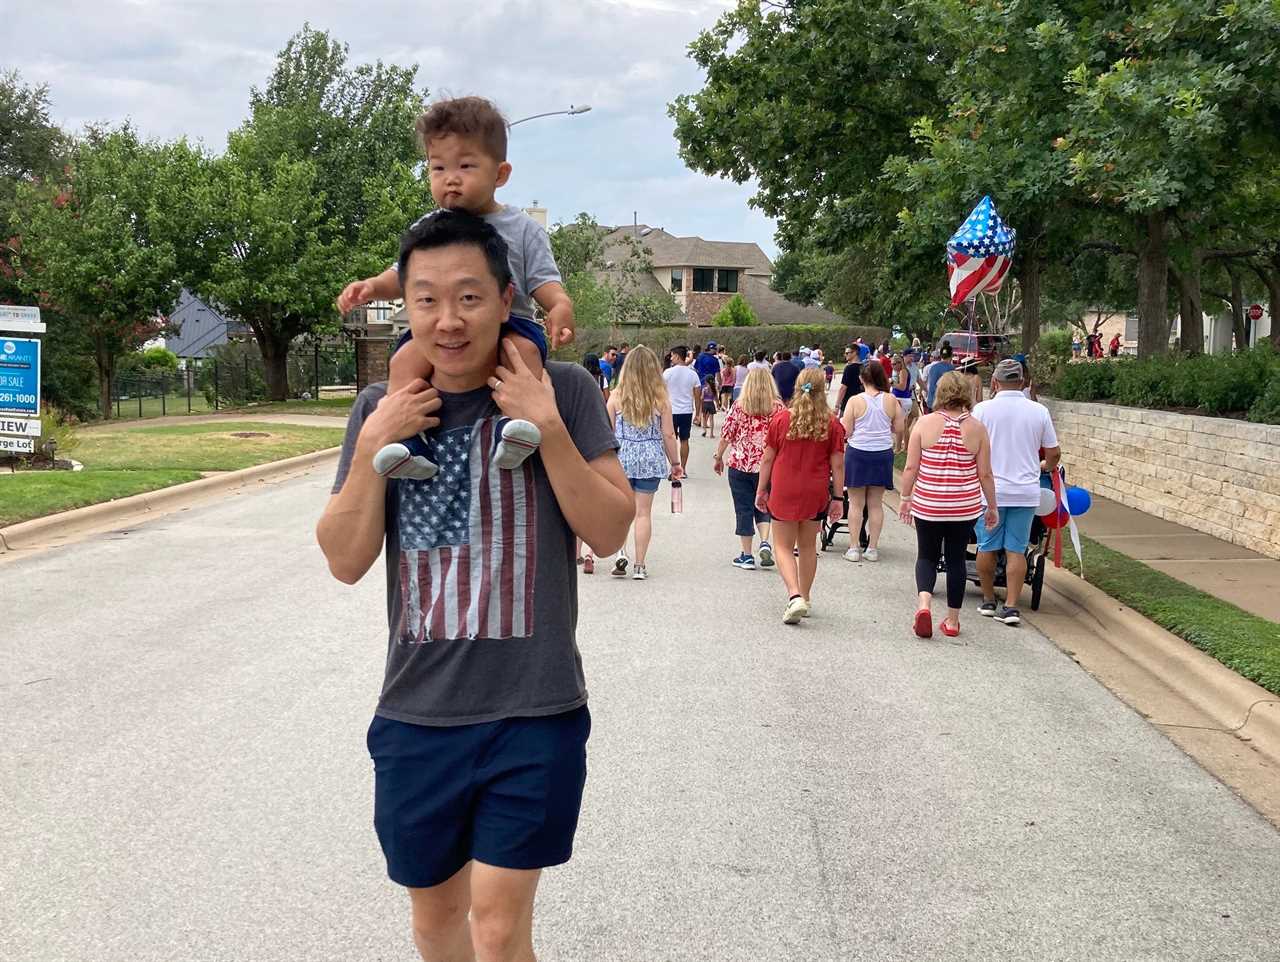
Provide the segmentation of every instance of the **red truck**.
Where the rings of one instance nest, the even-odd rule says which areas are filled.
[[[975,357],[979,364],[986,365],[994,364],[1006,350],[1008,338],[1004,335],[962,332],[958,331],[943,334],[939,340],[937,347],[940,351],[943,344],[950,343],[953,355],[953,364],[970,357]]]

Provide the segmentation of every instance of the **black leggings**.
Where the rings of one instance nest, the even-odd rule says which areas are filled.
[[[967,582],[966,549],[974,529],[974,521],[932,521],[915,518],[914,525],[917,533],[918,553],[916,564],[917,591],[933,593],[935,587],[939,560],[945,552],[947,577],[947,603],[949,608],[958,609],[962,607]]]

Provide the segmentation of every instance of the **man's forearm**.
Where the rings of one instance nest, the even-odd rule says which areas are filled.
[[[575,535],[590,545],[600,554],[608,554],[622,547],[634,516],[634,499],[584,459],[566,429],[561,423],[555,429],[543,432],[540,454],[561,511]],[[626,482],[619,465],[617,472],[620,479]]]
[[[358,442],[349,472],[340,492],[330,499],[317,526],[317,540],[327,560],[331,572],[339,581],[355,585],[371,567],[380,553],[385,535],[385,508],[386,480],[372,469],[372,453]]]

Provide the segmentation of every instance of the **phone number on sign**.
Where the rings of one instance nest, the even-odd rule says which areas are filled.
[[[34,405],[36,400],[35,394],[16,394],[0,391],[0,404],[12,403]]]

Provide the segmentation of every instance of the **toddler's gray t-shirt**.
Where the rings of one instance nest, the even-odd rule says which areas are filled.
[[[534,319],[536,306],[532,294],[541,286],[550,282],[561,282],[561,276],[553,256],[547,232],[521,209],[504,204],[498,211],[480,216],[496,229],[507,245],[509,264],[515,289],[512,313]]]
[[[442,394],[441,425],[430,434],[429,454],[442,470],[432,481],[392,480],[387,484],[385,552],[389,633],[384,682],[376,714],[408,723],[445,726],[479,723],[509,717],[550,715],[573,710],[586,702],[585,682],[576,641],[577,583],[574,535],[563,516],[539,455],[535,454],[518,470],[493,469],[490,457],[501,417],[487,387],[461,394]],[[548,366],[561,416],[580,454],[589,461],[618,447],[598,386],[582,367],[553,361]],[[348,474],[360,428],[386,392],[383,382],[364,389],[352,407],[333,491],[339,492]]]

